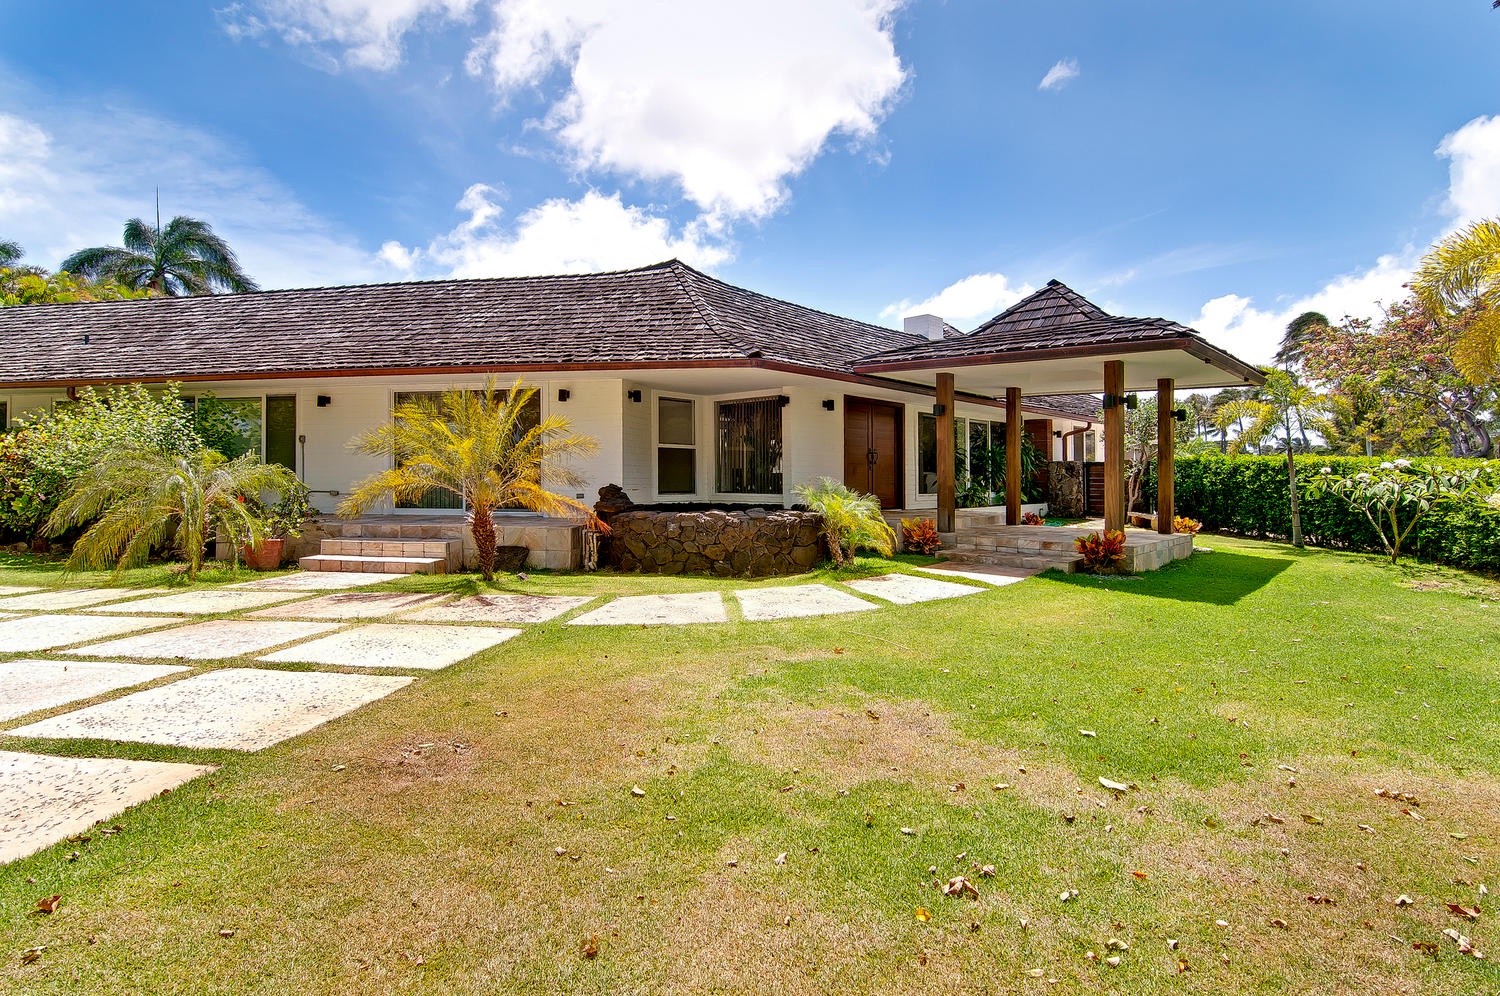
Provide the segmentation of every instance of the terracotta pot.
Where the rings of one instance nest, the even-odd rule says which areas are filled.
[[[281,564],[285,546],[285,540],[281,538],[267,538],[257,547],[243,546],[241,552],[247,567],[257,571],[270,571],[278,569]]]

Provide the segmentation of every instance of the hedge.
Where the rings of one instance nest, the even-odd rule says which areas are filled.
[[[1242,456],[1234,458],[1212,457],[1179,457],[1175,462],[1176,513],[1201,520],[1208,530],[1262,538],[1284,539],[1290,536],[1290,507],[1285,456]],[[1500,571],[1500,509],[1471,500],[1463,503],[1440,503],[1423,517],[1402,548],[1423,559],[1490,572]],[[1306,542],[1318,546],[1358,551],[1383,552],[1378,536],[1362,514],[1330,494],[1308,494],[1305,486],[1324,466],[1345,477],[1378,467],[1383,458],[1297,456],[1302,528]],[[1451,459],[1418,459],[1414,462],[1456,469],[1480,465],[1484,461]]]

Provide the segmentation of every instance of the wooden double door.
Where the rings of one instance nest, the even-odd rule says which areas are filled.
[[[903,408],[894,404],[871,400],[846,397],[844,405],[844,483],[855,490],[875,495],[884,509],[903,508]]]

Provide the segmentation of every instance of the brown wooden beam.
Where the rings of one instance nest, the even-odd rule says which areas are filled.
[[[950,533],[956,530],[956,501],[955,404],[954,374],[950,372],[939,372],[936,376],[936,401],[939,411],[937,419],[937,448],[938,502],[937,528],[939,532]]]
[[[1157,501],[1157,524],[1159,533],[1170,536],[1174,531],[1175,507],[1174,501],[1175,425],[1173,414],[1175,407],[1175,380],[1170,378],[1158,379],[1157,396],[1157,432],[1158,440],[1157,473],[1158,492]]]
[[[1107,361],[1104,366],[1104,391],[1106,396],[1104,414],[1104,514],[1106,530],[1123,530],[1126,522],[1124,403],[1125,370],[1123,361]]]
[[[1019,525],[1021,518],[1022,492],[1021,469],[1023,417],[1021,410],[1021,388],[1008,387],[1005,392],[1007,421],[1006,426],[1006,453],[1005,492],[1006,524]]]

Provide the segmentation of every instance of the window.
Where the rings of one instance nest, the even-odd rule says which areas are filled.
[[[1093,431],[1089,431],[1082,434],[1083,446],[1083,459],[1087,462],[1095,462],[1097,459],[1097,433]]]
[[[0,431],[5,431],[8,427],[8,403],[4,402],[0,402]]]
[[[694,426],[694,402],[690,400],[667,398],[658,398],[657,493],[662,494],[692,494],[696,492],[696,456]]]
[[[925,495],[936,494],[938,489],[937,460],[937,418],[931,414],[919,413],[917,422],[918,440],[918,493]]]
[[[291,395],[269,396],[265,399],[265,462],[278,464],[294,472],[297,470],[296,452],[297,436],[296,395]]]
[[[402,509],[461,509],[465,506],[459,496],[447,491],[432,489],[415,502],[398,502],[396,507]],[[534,393],[529,400],[516,427],[518,437],[540,424],[540,393]],[[421,392],[397,392],[394,397],[394,405],[400,405],[425,400],[437,403],[445,392],[439,391]],[[496,392],[503,397],[509,392]]]
[[[783,490],[781,466],[782,450],[781,400],[778,396],[742,401],[722,402],[717,405],[716,422],[717,448],[716,491],[729,494],[781,494]]]

